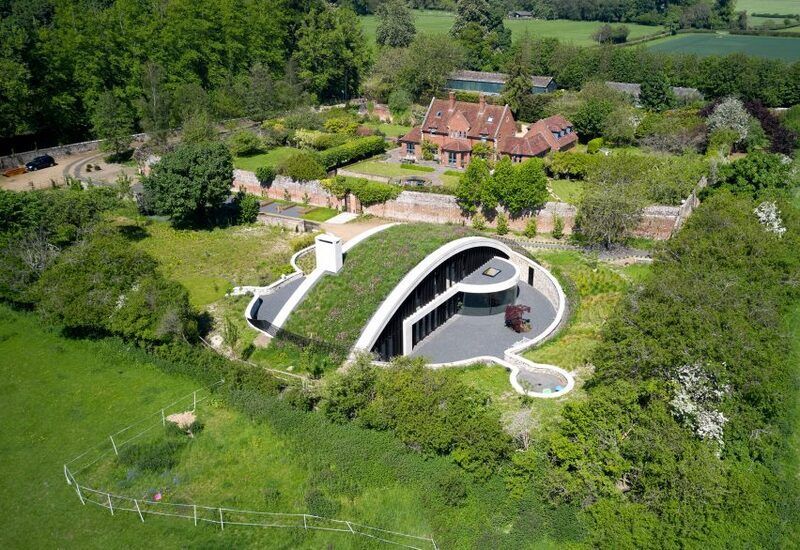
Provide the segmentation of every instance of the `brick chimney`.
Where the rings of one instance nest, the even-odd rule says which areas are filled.
[[[479,113],[483,113],[485,109],[486,103],[485,95],[482,92],[479,96]]]
[[[450,90],[449,95],[449,110],[452,111],[455,109],[456,100],[455,97],[455,92]]]

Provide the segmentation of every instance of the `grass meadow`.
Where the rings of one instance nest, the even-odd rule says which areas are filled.
[[[321,414],[296,411],[278,399],[220,392],[219,397],[199,405],[197,413],[205,429],[178,449],[171,467],[148,469],[135,462],[122,465],[113,455],[78,477],[84,485],[136,498],[145,498],[160,490],[164,502],[182,502],[265,511],[312,513],[425,536],[433,534],[440,548],[480,547],[487,539],[501,546],[520,504],[510,500],[500,475],[478,484],[447,458],[427,457],[406,448],[389,433],[363,430],[354,425],[330,425]],[[0,547],[18,548],[71,547],[140,548],[146,540],[161,547],[246,548],[386,548],[371,540],[342,533],[246,527],[193,526],[191,521],[147,515],[143,524],[134,513],[117,511],[115,515],[94,505],[81,506],[73,489],[66,484],[62,471],[65,462],[88,448],[105,442],[108,434],[158,410],[163,405],[199,386],[185,377],[165,374],[145,353],[115,340],[71,340],[43,327],[35,314],[16,312],[0,304],[0,385],[5,421],[0,424],[3,452]],[[466,489],[452,495],[453,484]],[[151,441],[158,441],[160,430],[154,430]]]
[[[507,20],[503,22],[512,32],[512,38],[516,39],[523,35],[526,31],[536,37],[548,37],[557,38],[565,42],[570,42],[580,45],[591,45],[595,43],[590,36],[604,23],[593,21],[550,20]],[[424,10],[414,10],[417,33],[426,33],[443,34],[449,32],[454,20],[454,15],[449,12]],[[630,31],[629,40],[660,32],[664,28],[659,26],[647,26],[635,24],[626,24]],[[378,21],[374,15],[361,17],[364,30],[370,42],[374,42]]]
[[[791,62],[800,60],[800,38],[786,37],[760,36],[702,33],[704,34],[682,34],[652,41],[647,43],[647,47],[655,51],[668,53],[695,54],[701,56],[741,53],[754,56],[776,59],[780,59]]]
[[[234,157],[234,167],[243,170],[254,171],[261,166],[270,165],[276,165],[290,156],[296,149],[292,147],[278,147],[265,153],[258,154],[244,157]]]
[[[751,14],[756,13],[785,14],[800,14],[800,0],[737,0],[735,8],[738,11],[746,11]]]

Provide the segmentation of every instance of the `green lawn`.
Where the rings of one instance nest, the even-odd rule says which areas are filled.
[[[551,179],[548,181],[553,192],[561,201],[576,205],[578,204],[585,185],[583,181],[577,180],[555,179]]]
[[[268,164],[275,165],[289,157],[297,149],[290,147],[278,147],[265,153],[244,157],[234,157],[234,167],[241,170],[255,171],[257,168]]]
[[[177,230],[165,222],[123,219],[117,223],[140,229],[142,236],[135,244],[158,260],[165,275],[183,284],[189,290],[191,303],[197,307],[203,307],[221,298],[232,286],[267,284],[278,278],[286,269],[292,252],[288,237],[278,228],[258,225],[200,230]]]
[[[402,125],[379,122],[367,122],[365,125],[374,129],[379,130],[388,137],[400,137],[406,134],[412,127]]]
[[[322,207],[316,207],[308,212],[302,215],[302,218],[310,221],[324,222],[335,216],[340,212],[332,208]]]
[[[587,45],[596,44],[590,36],[604,23],[592,21],[548,20],[507,20],[503,22],[512,32],[513,40],[523,35],[526,30],[534,37],[551,37],[581,45]],[[418,10],[414,10],[416,27],[418,32],[442,34],[449,32],[454,20],[454,15],[450,12]],[[664,27],[648,26],[626,23],[630,31],[629,38],[630,40],[662,31]],[[372,15],[361,17],[364,30],[369,40],[374,43],[377,25],[377,18]]]
[[[648,48],[658,52],[696,54],[701,56],[739,53],[768,58],[785,60],[790,62],[800,60],[800,38],[719,34],[681,34],[646,43]]]
[[[414,168],[409,168],[397,163],[392,163],[374,160],[366,160],[343,168],[346,170],[367,175],[381,176],[389,178],[396,177],[420,175],[426,173],[434,172],[434,169],[426,166],[417,166]]]

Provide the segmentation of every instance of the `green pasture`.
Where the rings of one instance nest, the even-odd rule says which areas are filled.
[[[604,23],[593,21],[550,20],[504,20],[505,25],[511,30],[514,39],[518,38],[527,31],[532,37],[548,37],[557,38],[565,42],[572,42],[579,45],[587,45],[596,44],[590,36]],[[418,10],[414,10],[417,33],[430,33],[441,34],[449,32],[454,20],[454,15],[450,12]],[[629,40],[663,31],[663,27],[626,24],[630,31]],[[373,15],[361,17],[364,30],[369,40],[374,42],[377,25],[377,18]]]
[[[790,62],[800,60],[800,38],[763,36],[739,35],[702,33],[704,34],[681,34],[646,43],[648,47],[655,51],[667,53],[694,54],[702,56],[738,53],[768,58],[785,60]]]
[[[751,14],[754,13],[787,14],[800,14],[800,0],[737,0],[735,7],[736,11],[746,11]]]

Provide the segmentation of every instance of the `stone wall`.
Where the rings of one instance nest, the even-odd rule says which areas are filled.
[[[252,172],[241,170],[234,170],[234,189],[242,188],[251,193],[270,198],[291,200],[300,203],[307,197],[309,204],[328,207],[399,221],[438,223],[442,224],[471,225],[472,218],[461,211],[454,196],[413,191],[402,191],[396,199],[381,203],[363,207],[355,197],[350,195],[344,199],[338,199],[323,188],[319,181],[297,182],[285,176],[277,176],[269,187],[262,186]],[[634,233],[638,236],[661,240],[668,239],[699,204],[697,193],[707,183],[704,177],[681,206],[649,206],[644,209],[641,223]],[[535,213],[538,232],[551,233],[557,216],[563,220],[565,234],[571,234],[575,221],[578,207],[562,202],[547,202],[543,208]],[[516,231],[524,231],[530,216],[525,215],[509,220],[509,227]],[[489,220],[488,225],[495,226],[495,220]]]
[[[306,182],[299,182],[285,176],[276,176],[275,180],[268,186],[262,186],[253,172],[236,169],[234,173],[233,189],[243,189],[249,193],[265,197],[302,203],[308,199],[308,203],[317,206],[324,206],[341,210],[345,208],[345,201],[337,198],[324,189],[318,179]]]
[[[98,150],[102,140],[89,141],[64,145],[24,152],[14,154],[0,157],[0,169],[5,169],[23,165],[36,157],[43,155],[49,155],[57,160],[64,157],[76,154]],[[136,134],[131,137],[133,141],[142,141],[146,139],[146,134]]]

